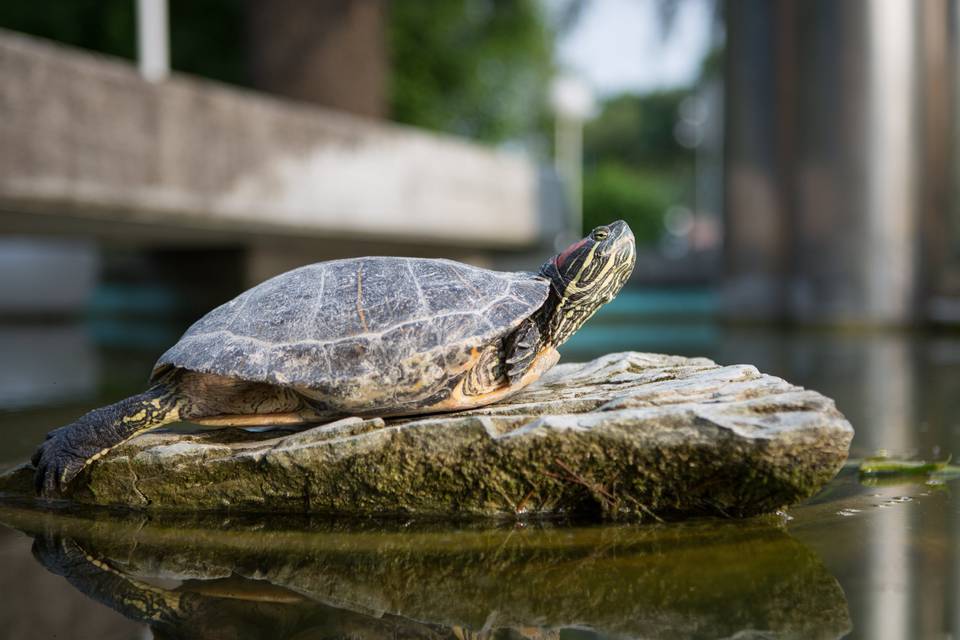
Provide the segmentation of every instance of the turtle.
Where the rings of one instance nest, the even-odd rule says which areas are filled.
[[[170,422],[187,421],[203,425],[248,427],[316,424],[347,416],[390,417],[472,409],[505,399],[536,380],[559,360],[557,348],[618,293],[633,271],[636,251],[633,233],[624,221],[598,227],[544,263],[538,272],[498,272],[444,259],[366,257],[335,260],[303,266],[265,281],[199,318],[155,364],[145,392],[89,412],[72,423],[51,431],[33,455],[36,489],[42,497],[56,497],[68,493],[73,479],[88,465],[130,438]]]

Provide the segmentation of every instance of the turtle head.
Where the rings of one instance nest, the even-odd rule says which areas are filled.
[[[636,253],[634,236],[628,225],[622,221],[617,221],[595,228],[589,234],[546,262],[539,273],[550,280],[556,304],[549,322],[549,334],[548,339],[553,346],[559,346],[586,322],[599,307],[613,299],[619,292],[633,271]]]

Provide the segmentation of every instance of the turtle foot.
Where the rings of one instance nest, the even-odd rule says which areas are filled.
[[[178,418],[176,400],[163,385],[155,385],[143,393],[94,410],[82,416],[75,422],[50,432],[34,454],[32,460],[36,468],[35,485],[37,493],[44,498],[60,497],[67,493],[69,485],[89,462],[137,434]]]
[[[49,433],[46,439],[38,448],[32,458],[32,462],[36,469],[34,480],[35,488],[39,496],[50,499],[61,497],[66,494],[69,484],[84,468],[87,456],[83,455],[71,441],[71,435],[66,428],[61,428]]]

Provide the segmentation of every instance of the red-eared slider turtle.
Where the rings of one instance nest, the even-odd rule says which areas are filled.
[[[90,412],[71,424],[51,432],[33,456],[38,490],[47,497],[61,493],[85,466],[119,444],[147,430],[178,420],[225,426],[244,426],[313,423],[344,415],[394,416],[466,409],[495,402],[525,387],[558,361],[557,350],[600,306],[615,297],[633,270],[635,255],[634,236],[625,222],[601,226],[545,263],[538,273],[507,273],[482,269],[447,260],[386,257],[368,257],[325,262],[298,268],[262,283],[202,317],[156,363],[146,392]]]

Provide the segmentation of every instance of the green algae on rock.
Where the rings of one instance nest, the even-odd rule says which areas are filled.
[[[740,517],[773,511],[805,499],[834,477],[846,458],[853,430],[829,398],[759,372],[750,365],[720,366],[707,359],[628,352],[611,354],[587,363],[559,365],[532,386],[503,403],[459,413],[387,420],[351,418],[297,432],[248,432],[229,429],[196,433],[154,432],[132,439],[86,469],[71,497],[76,502],[157,510],[281,511],[350,514],[401,514],[433,517],[542,515],[584,513],[607,517],[661,518],[711,514]],[[16,486],[16,477],[8,477],[0,491]]]

